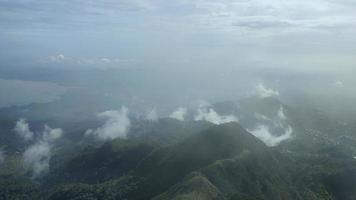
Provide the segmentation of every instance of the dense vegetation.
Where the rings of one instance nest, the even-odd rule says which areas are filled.
[[[129,139],[118,139],[102,143],[97,143],[88,140],[74,145],[74,141],[62,141],[61,145],[68,145],[68,148],[56,149],[51,159],[49,172],[43,176],[34,178],[20,164],[21,157],[14,152],[21,151],[14,138],[8,137],[11,132],[11,123],[3,120],[1,138],[6,138],[10,145],[9,147],[3,146],[9,152],[14,151],[0,167],[0,199],[45,199],[54,200],[71,199],[75,200],[118,199],[143,200],[147,199],[162,200],[198,199],[207,200],[259,200],[263,199],[278,200],[294,199],[299,200],[349,200],[356,199],[356,162],[354,158],[354,125],[341,125],[322,117],[311,121],[309,115],[300,117],[297,112],[286,106],[286,112],[295,132],[295,137],[274,147],[268,147],[260,140],[247,131],[239,123],[233,122],[220,125],[216,125],[206,122],[181,121],[170,119],[161,119],[157,122],[139,121],[132,127]],[[270,99],[264,101],[246,101],[243,112],[246,116],[240,123],[246,126],[253,117],[247,113],[259,112],[267,116],[272,115],[272,110],[279,109],[278,101]],[[214,105],[221,114],[230,110],[231,101]],[[342,132],[344,137],[340,137],[334,130]],[[314,119],[319,114],[313,114]]]

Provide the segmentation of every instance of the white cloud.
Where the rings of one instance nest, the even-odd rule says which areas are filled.
[[[79,66],[77,67],[89,67],[93,68],[106,69],[118,67],[125,65],[131,64],[136,62],[136,59],[114,58],[101,57],[97,58],[93,57],[94,58],[73,57],[66,56],[66,58],[63,54],[59,54],[57,55],[49,56],[48,58],[41,60],[38,61],[39,63],[44,64],[62,64],[61,66],[65,67],[67,64]]]
[[[306,28],[317,28],[321,26],[328,26],[335,27],[346,24],[355,24],[355,20],[351,19],[355,17],[355,15],[351,8],[355,6],[355,4],[345,3],[347,2],[326,0],[307,1],[295,0],[285,1],[281,0],[265,1],[258,0],[238,1],[230,1],[220,0],[218,1],[194,1],[191,5],[196,7],[195,12],[202,24],[212,26],[216,24],[227,27],[229,23],[242,28],[255,29],[261,30],[267,28],[283,28],[290,31],[295,31],[302,30]],[[278,34],[277,30],[274,34]]]
[[[260,125],[256,128],[252,130],[248,130],[251,134],[258,138],[262,141],[268,146],[275,146],[284,141],[291,138],[292,136],[293,129],[289,126],[285,129],[285,133],[282,135],[278,136],[274,136],[274,135],[270,133],[269,127],[264,125]]]
[[[27,141],[32,140],[34,136],[34,133],[29,129],[29,125],[26,121],[25,119],[21,119],[17,121],[15,126],[14,131],[20,136]]]
[[[74,58],[73,57],[72,62],[81,65],[92,65],[93,67],[100,68],[110,68],[119,67],[126,64],[134,63],[135,61],[134,59],[130,59],[114,58],[98,58],[100,59],[94,58]]]
[[[146,120],[154,122],[158,121],[159,117],[158,116],[157,111],[155,108],[151,110],[147,113],[146,118]]]
[[[336,86],[342,88],[344,85],[345,84],[341,81],[339,80],[334,83],[335,85]]]
[[[271,121],[271,119],[264,115],[259,113],[254,113],[255,118],[259,120],[267,121]]]
[[[279,96],[279,92],[270,88],[267,88],[264,84],[260,83],[256,86],[256,93],[260,98],[264,98],[269,97]]]
[[[107,63],[105,64],[110,63],[111,63],[111,60],[107,58],[102,58],[99,60],[103,63]]]
[[[50,148],[51,150],[50,144],[47,142],[41,140],[31,146],[24,152],[23,157],[24,166],[27,168],[32,170],[34,176],[36,177],[49,170],[49,164],[51,153]]]
[[[53,143],[61,137],[63,133],[62,129],[56,128],[53,129],[47,125],[45,125],[40,139],[39,139],[27,148],[23,154],[23,163],[25,168],[31,170],[33,174],[34,177],[37,177],[44,173],[48,171],[49,167],[49,163],[51,156],[51,149],[53,145]]]
[[[42,136],[43,140],[48,142],[52,142],[60,138],[61,138],[62,134],[63,134],[63,130],[59,128],[55,128],[53,129],[47,125],[45,125],[45,128]]]
[[[186,17],[190,19],[189,22],[201,25],[208,25],[213,26],[214,23],[220,25],[226,25],[245,20],[245,18],[254,17],[262,21],[267,18],[274,18],[278,21],[290,21],[297,27],[307,27],[311,20],[316,24],[327,24],[338,19],[342,23],[354,23],[354,20],[346,20],[353,19],[355,15],[354,10],[355,4],[350,1],[320,0],[309,1],[305,0],[291,0],[287,1],[279,0],[246,0],[241,1],[217,0],[180,0],[167,2],[163,1],[143,0],[99,0],[95,1],[89,0],[80,0],[75,2],[64,0],[59,3],[44,3],[41,1],[36,1],[36,3],[24,1],[16,4],[2,3],[4,8],[8,7],[9,18],[13,20],[21,20],[25,22],[31,22],[44,23],[53,22],[53,17],[55,22],[72,22],[93,24],[91,20],[93,16],[102,19],[98,22],[105,23],[111,22],[111,20],[104,21],[103,19],[116,19],[129,11],[151,11],[148,16],[170,17],[175,15],[181,18]],[[33,10],[34,7],[49,11],[57,7],[57,12],[52,13],[48,12],[43,13],[52,17],[51,20],[45,20],[38,15]],[[73,12],[65,12],[68,6],[71,6]],[[56,15],[63,12],[67,13],[60,18]],[[172,12],[172,8],[177,9],[185,12]],[[28,17],[18,15],[18,13],[26,13]],[[175,22],[173,19],[170,23]]]
[[[120,111],[114,110],[106,111],[97,115],[101,118],[105,118],[107,119],[105,123],[100,127],[94,130],[90,129],[86,131],[85,135],[90,136],[88,135],[92,135],[95,137],[100,140],[112,140],[118,138],[126,139],[127,137],[127,133],[130,127],[130,120],[128,116],[129,111],[128,108],[127,108],[123,106]]]
[[[262,29],[281,28],[285,28],[290,27],[294,25],[292,22],[275,19],[265,19],[251,18],[247,18],[245,19],[241,19],[236,22],[235,21],[232,25],[237,27],[253,29]]]
[[[203,120],[216,124],[221,124],[225,123],[234,122],[238,121],[237,117],[236,117],[232,115],[228,115],[224,116],[225,115],[220,115],[211,108],[199,108],[197,112],[198,112],[196,116],[193,118],[197,121],[199,120]]]
[[[283,106],[281,106],[278,111],[277,117],[278,116],[280,120],[286,120],[287,118],[284,112],[284,110]]]
[[[149,10],[153,8],[154,7],[153,2],[154,1],[148,0],[104,0],[100,1],[81,1],[83,7],[84,6],[85,7],[87,11],[92,11],[87,13],[99,13],[103,15],[107,15],[114,14],[121,11],[132,11]]]
[[[284,107],[281,105],[277,111],[276,109],[276,113],[275,116],[270,116],[268,117],[264,115],[257,113],[255,113],[255,115],[256,119],[261,121],[254,123],[256,124],[252,127],[256,127],[257,128],[248,129],[248,131],[265,143],[268,146],[275,146],[282,142],[283,141],[292,138],[293,128],[288,124],[286,120],[288,119],[287,115],[286,115]],[[272,130],[276,132],[275,133],[270,131]],[[278,135],[280,136],[275,136]]]
[[[65,60],[65,56],[62,54],[57,54],[59,55],[55,55],[49,56],[49,60],[50,62],[59,63]]]
[[[209,101],[203,100],[198,100],[197,103],[198,107],[201,108],[207,107],[211,106],[211,103],[207,102]]]
[[[182,107],[180,108],[179,108],[175,111],[172,113],[171,113],[169,117],[175,119],[182,121],[184,121],[185,117],[185,116],[187,113],[187,109]]]

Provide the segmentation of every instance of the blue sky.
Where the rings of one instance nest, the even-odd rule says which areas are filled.
[[[68,0],[57,1],[33,0],[0,0],[0,36],[1,50],[0,54],[1,68],[12,67],[64,67],[86,68],[155,67],[231,67],[240,68],[253,66],[305,70],[335,70],[354,67],[356,63],[356,11],[356,2],[349,0],[287,0],[174,0],[170,1],[156,0]]]

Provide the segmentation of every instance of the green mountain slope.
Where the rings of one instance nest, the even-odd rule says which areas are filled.
[[[143,180],[138,187],[138,190],[128,195],[133,199],[148,199],[164,191],[179,181],[191,172],[206,166],[218,160],[231,158],[246,151],[257,152],[262,152],[268,150],[266,146],[236,123],[223,124],[225,125],[216,126],[193,136],[184,141],[183,142],[173,146],[161,149],[152,154],[141,163],[135,171],[135,176],[139,177]]]

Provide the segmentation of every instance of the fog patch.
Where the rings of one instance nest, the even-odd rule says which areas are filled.
[[[338,80],[339,81],[335,81],[334,85],[340,88],[344,87],[344,83],[342,81]]]
[[[23,157],[23,162],[25,167],[32,170],[34,176],[36,177],[47,171],[48,171],[49,167],[50,153],[51,155],[50,147],[49,143],[42,141],[40,141],[31,146],[24,152]]]
[[[187,109],[185,108],[181,107],[179,108],[172,113],[171,113],[169,117],[175,119],[182,121],[186,120],[185,119],[186,113],[187,115]]]
[[[279,96],[279,92],[276,90],[269,88],[267,88],[264,84],[260,83],[256,86],[255,91],[256,95],[260,97],[261,98],[274,97]]]
[[[52,128],[47,125],[43,126],[45,127],[43,132],[42,137],[43,141],[52,142],[60,138],[61,138],[62,134],[63,134],[63,130],[59,128]]]
[[[37,177],[48,171],[49,167],[49,163],[51,156],[51,148],[53,147],[53,143],[61,137],[63,133],[62,129],[56,128],[52,128],[45,124],[43,132],[41,133],[41,137],[26,149],[22,156],[23,164],[25,168],[32,171],[33,175],[33,177]]]
[[[57,54],[59,55],[55,55],[49,56],[48,61],[50,62],[59,63],[64,61],[65,60],[65,56],[62,54]]]
[[[254,113],[254,115],[257,120],[270,121],[272,120],[268,117],[262,114],[258,113]]]
[[[287,127],[284,134],[279,136],[275,136],[272,134],[271,133],[268,126],[264,125],[258,125],[255,129],[251,130],[248,130],[251,134],[258,138],[266,144],[266,145],[271,147],[276,146],[282,142],[283,141],[290,139],[292,136],[292,134],[293,130],[291,126],[287,126]]]
[[[34,136],[34,133],[30,130],[29,125],[25,119],[19,119],[16,123],[14,130],[17,134],[25,140],[28,141],[33,140]]]
[[[13,106],[21,106],[28,105],[34,103],[46,103],[61,99],[62,95],[71,89],[70,87],[61,86],[57,84],[49,82],[41,81],[35,81],[13,80],[0,79],[0,89],[1,93],[0,104],[0,108],[8,107]]]
[[[266,116],[259,113],[254,114],[257,120],[260,120],[260,122],[257,122],[256,128],[250,129],[248,129],[248,131],[265,143],[268,146],[275,146],[282,142],[283,141],[291,138],[292,136],[293,130],[291,126],[287,123],[287,119],[288,119],[285,113],[285,110],[283,106],[280,106],[276,113],[275,117],[270,118]]]
[[[158,109],[154,108],[153,109],[149,111],[146,115],[146,120],[154,122],[157,122],[159,118],[158,115],[157,110]]]
[[[198,107],[197,113],[194,118],[195,122],[196,121],[204,120],[215,124],[221,124],[225,123],[234,122],[238,121],[238,118],[236,116],[232,115],[220,115],[211,108],[204,108],[200,107],[199,109]]]
[[[106,122],[100,127],[94,130],[90,129],[86,131],[85,135],[88,136],[92,135],[93,136],[97,139],[105,141],[106,140],[111,140],[119,138],[125,139],[127,138],[127,134],[131,124],[128,116],[129,110],[124,106],[119,110],[111,110],[103,112],[98,115],[98,117],[106,119]]]
[[[210,102],[209,102],[205,100],[201,99],[197,101],[196,102],[195,107],[196,105],[200,108],[208,107],[212,106]]]

